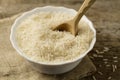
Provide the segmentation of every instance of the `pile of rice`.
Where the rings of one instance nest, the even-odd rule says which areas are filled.
[[[74,16],[64,12],[41,12],[30,16],[23,21],[21,22],[16,31],[16,37],[17,43],[19,47],[25,56],[29,57],[31,60],[39,62],[50,63],[60,63],[69,61],[73,60],[77,58],[86,51],[87,51],[93,38],[93,32],[87,24],[82,20],[80,21],[79,26],[78,34],[79,35],[75,36],[68,32],[55,31],[51,30],[56,26],[64,22],[73,18]]]

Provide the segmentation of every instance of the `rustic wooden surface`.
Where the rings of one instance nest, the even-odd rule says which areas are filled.
[[[97,41],[94,48],[90,53],[89,55],[93,62],[97,68],[97,72],[91,76],[85,78],[82,80],[120,80],[120,0],[97,0],[96,2],[91,9],[87,12],[86,16],[93,22],[97,31]],[[53,0],[38,0],[36,1],[30,0],[30,3],[27,3],[27,0],[18,0],[14,1],[6,0],[0,0],[0,18],[4,18],[10,16],[11,16],[17,13],[22,12],[33,9],[35,7],[51,4],[49,5],[57,5],[64,6],[76,9],[76,10],[80,8],[79,7],[82,1],[78,0],[63,0],[59,1]],[[19,3],[19,2],[23,3],[22,5],[17,3]],[[13,6],[18,6],[13,8],[12,8]],[[34,6],[29,6],[32,4]],[[27,7],[22,7],[23,5]],[[9,4],[6,3],[9,2]],[[12,12],[14,11],[15,13]]]

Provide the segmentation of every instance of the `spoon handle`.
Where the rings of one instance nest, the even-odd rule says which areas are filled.
[[[79,22],[81,18],[85,13],[91,6],[96,0],[85,0],[79,10],[77,14],[77,16],[76,14],[74,21],[75,19],[75,24],[76,26]]]

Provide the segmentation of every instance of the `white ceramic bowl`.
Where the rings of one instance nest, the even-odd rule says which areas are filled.
[[[67,12],[69,14],[75,15],[77,12],[75,10],[63,7],[45,6],[47,7],[42,7],[36,8],[30,11],[24,13],[19,17],[15,20],[14,24],[13,24],[11,29],[10,40],[13,46],[18,53],[32,64],[33,67],[42,73],[51,74],[59,74],[67,72],[71,70],[77,66],[80,62],[87,54],[90,50],[92,50],[93,47],[96,41],[96,31],[93,26],[92,22],[85,16],[82,17],[82,20],[85,21],[86,25],[87,23],[91,29],[94,33],[94,37],[92,41],[88,50],[84,53],[79,56],[79,58],[77,58],[71,61],[62,63],[51,64],[47,64],[42,62],[38,62],[32,61],[29,57],[25,56],[24,55],[17,45],[15,37],[15,33],[16,29],[21,22],[24,21],[25,18],[30,16],[31,15],[39,12],[43,12],[44,10],[44,12],[49,11],[58,11]]]

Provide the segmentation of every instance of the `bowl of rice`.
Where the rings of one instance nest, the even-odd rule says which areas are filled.
[[[66,8],[64,7],[46,6],[44,7],[39,7],[32,10],[24,13],[19,17],[15,20],[14,24],[13,24],[11,29],[10,40],[13,46],[18,53],[19,54],[23,57],[37,70],[42,73],[51,74],[59,74],[67,72],[71,70],[77,66],[81,61],[92,49],[93,48],[96,41],[96,31],[91,21],[84,15],[80,21],[78,25],[78,35],[76,36],[72,35],[70,32],[62,31],[53,31],[54,28],[58,25],[66,21],[72,19],[76,14],[78,12],[73,9]]]

